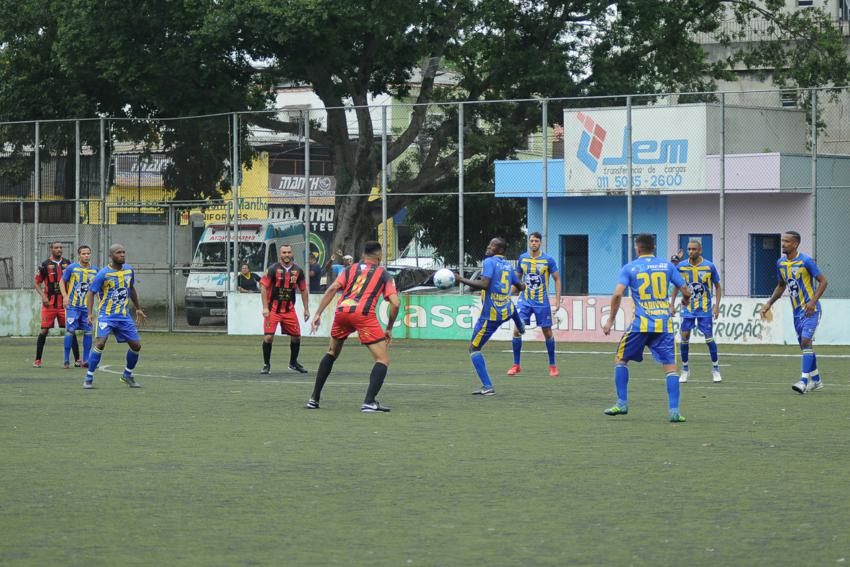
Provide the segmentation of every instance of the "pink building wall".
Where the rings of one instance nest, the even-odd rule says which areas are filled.
[[[732,296],[747,296],[749,291],[750,251],[750,234],[769,233],[780,233],[786,230],[797,230],[802,236],[801,250],[808,251],[807,244],[811,243],[812,223],[811,196],[807,194],[787,193],[771,193],[767,194],[735,194],[726,196],[726,280],[723,284],[725,294]],[[719,196],[700,194],[676,195],[669,194],[668,199],[668,246],[672,248],[664,256],[669,257],[677,248],[679,234],[700,233],[713,235],[714,262],[718,262],[720,245],[719,224]],[[777,259],[782,252],[777,249]]]

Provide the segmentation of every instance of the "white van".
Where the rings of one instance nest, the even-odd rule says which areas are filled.
[[[304,262],[304,223],[297,220],[260,220],[239,222],[237,235],[233,225],[213,224],[206,227],[199,240],[187,278],[185,293],[185,310],[188,324],[194,326],[199,324],[202,317],[222,317],[226,315],[228,279],[230,291],[235,291],[238,272],[232,272],[234,249],[234,243],[238,237],[239,266],[247,262],[251,271],[260,275],[272,264],[278,260],[279,245],[290,244],[293,248],[294,261],[299,264]],[[229,257],[230,267],[226,263]]]

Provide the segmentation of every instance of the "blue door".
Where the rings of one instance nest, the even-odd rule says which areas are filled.
[[[769,297],[775,288],[777,283],[776,261],[781,257],[780,234],[750,234],[750,297]]]
[[[712,243],[713,235],[709,234],[679,234],[679,248],[685,251],[685,258],[687,258],[687,243],[693,240],[701,242],[703,250],[702,252],[702,256],[709,261],[713,261],[713,248]]]

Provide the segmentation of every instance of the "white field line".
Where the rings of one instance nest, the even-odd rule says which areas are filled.
[[[740,353],[724,352],[722,348],[718,350],[720,358],[727,357],[758,357],[781,358],[799,358],[802,354],[774,353]],[[613,349],[610,351],[564,351],[556,350],[556,354],[568,355],[570,354],[593,355],[608,355],[613,356],[614,352]],[[825,358],[850,359],[850,354],[820,354],[816,352],[817,358]],[[546,350],[529,350],[523,349],[522,353],[539,354],[547,354]],[[709,353],[701,352],[691,352],[688,356],[709,356]],[[501,350],[502,353],[512,353],[512,350]]]

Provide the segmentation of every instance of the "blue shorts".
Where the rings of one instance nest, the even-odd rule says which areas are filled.
[[[654,332],[644,333],[630,329],[626,331],[621,339],[615,356],[620,360],[642,362],[644,347],[649,347],[654,359],[661,364],[675,364],[675,348],[674,333],[658,333]]]
[[[713,321],[711,317],[687,317],[683,316],[681,323],[681,331],[686,332],[691,331],[696,326],[698,326],[700,332],[707,338],[713,337]]]
[[[78,308],[68,307],[66,310],[66,331],[71,332],[79,330],[86,332],[92,331],[92,326],[87,322],[88,310],[84,308]]]
[[[125,318],[119,318],[99,319],[97,325],[97,338],[103,338],[108,337],[110,333],[114,336],[117,342],[121,343],[131,341],[139,341],[140,339],[135,323],[130,317]]]
[[[490,320],[482,317],[478,319],[474,326],[471,342],[471,346],[473,349],[480,350],[498,328],[504,323],[510,320],[510,318],[506,319]]]
[[[794,325],[798,340],[805,339],[813,340],[818,323],[822,312],[817,311],[810,316],[806,316],[804,311],[799,312],[795,311],[794,316]]]
[[[543,328],[548,328],[552,327],[552,318],[551,307],[548,302],[543,304],[539,304],[523,301],[519,301],[517,305],[517,309],[522,322],[527,326],[531,324],[531,315],[534,315],[537,326]]]

